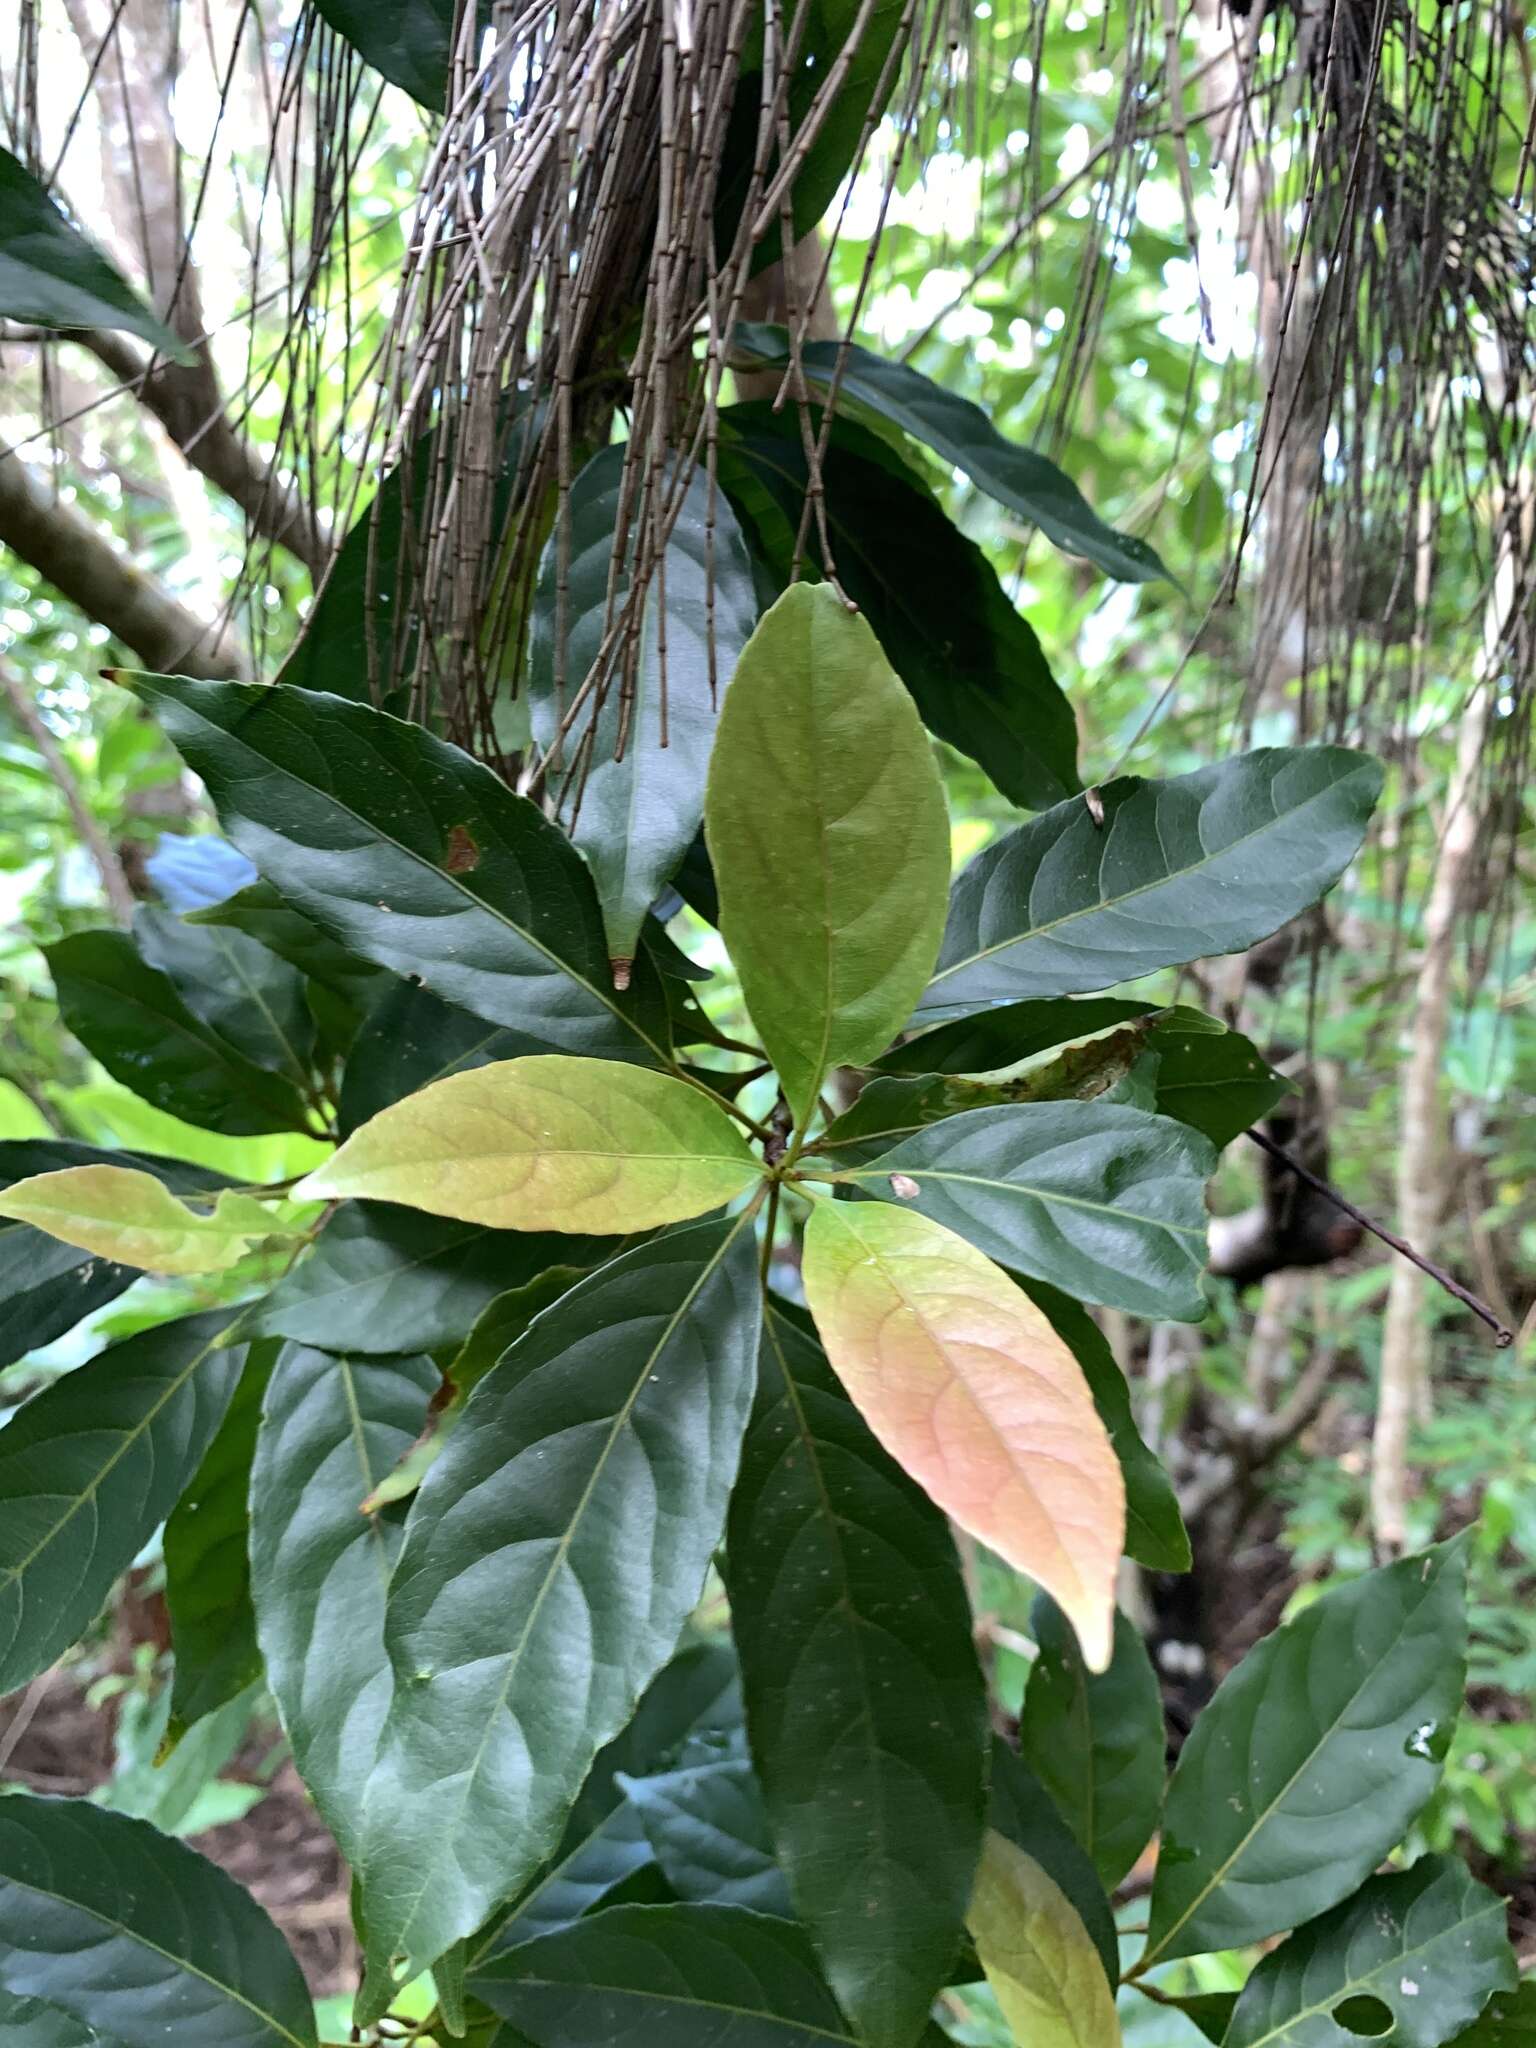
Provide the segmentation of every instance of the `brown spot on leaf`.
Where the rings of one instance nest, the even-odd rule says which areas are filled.
[[[471,872],[479,865],[480,849],[468,827],[464,825],[454,825],[448,835],[445,858],[443,864],[445,872],[452,874]]]

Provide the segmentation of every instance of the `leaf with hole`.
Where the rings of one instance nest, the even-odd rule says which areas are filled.
[[[1138,1630],[1121,1611],[1115,1614],[1114,1656],[1104,1673],[1088,1671],[1074,1636],[1054,1603],[1043,1599],[1035,1605],[1032,1627],[1039,1651],[1029,1676],[1020,1725],[1020,1748],[1093,1863],[1106,1889],[1112,1891],[1130,1870],[1155,1830],[1163,1796],[1166,1737],[1160,1688]]]
[[[640,1693],[674,1649],[722,1531],[751,1397],[760,1317],[754,1237],[748,1219],[678,1231],[612,1260],[545,1312],[474,1392],[452,1440],[416,1495],[390,1593],[387,1641],[397,1680],[396,1700],[370,1785],[361,1870],[370,1959],[369,2000],[387,1996],[393,1958],[424,1967],[526,1883],[554,1850],[595,1755],[627,1720]]]
[[[226,1310],[159,1325],[120,1342],[31,1398],[0,1431],[0,1691],[12,1690],[48,1667],[95,1619],[118,1576],[129,1567],[190,1482],[223,1419],[241,1369],[242,1351],[224,1342],[233,1314]]]
[[[1035,2048],[1114,2048],[1121,2038],[1114,1993],[1104,1975],[1100,1958],[1082,1921],[1057,1884],[1033,1857],[993,1830],[987,1835],[968,1921],[983,1968],[1014,2038]]]
[[[0,1217],[19,1222],[117,1264],[170,1276],[219,1273],[239,1262],[253,1246],[267,1238],[298,1235],[300,1226],[285,1222],[255,1198],[225,1189],[218,1193],[210,1210],[194,1211],[151,1172],[108,1164],[88,1164],[59,1169],[15,1182],[0,1197]]]
[[[872,1435],[797,1313],[773,1304],[765,1320],[756,1404],[730,1512],[724,1572],[746,1693],[749,1731],[779,1858],[840,2004],[872,2044],[909,2043],[916,2038],[955,1958],[980,1848],[985,1804],[986,1705],[963,1581],[945,1518]]]
[[[1464,1686],[1466,1541],[1463,1536],[1328,1591],[1247,1654],[1198,1717],[1170,1782],[1149,1917],[1148,1962],[1242,1946],[1289,1928],[1335,1905],[1369,1874],[1403,1834],[1438,1782]]]
[[[709,780],[706,815],[709,848],[720,892],[722,929],[740,974],[743,995],[798,1121],[803,1125],[832,1066],[864,1062],[886,1046],[923,988],[936,946],[950,856],[944,798],[930,747],[913,707],[864,621],[850,613],[828,586],[797,585],[772,606],[749,642],[725,699]]]
[[[839,418],[819,467],[822,494],[800,561],[795,550],[810,478],[798,411],[754,404],[731,407],[722,415],[720,478],[780,590],[805,569],[803,553],[826,572],[819,518],[824,517],[839,585],[864,614],[931,733],[975,759],[1006,797],[1028,809],[1055,804],[1078,788],[1076,721],[1033,629],[1014,606],[982,548],[958,529],[921,480],[878,438]]]
[[[501,1230],[635,1232],[690,1218],[727,1204],[761,1180],[762,1167],[731,1120],[708,1092],[672,1077],[616,1063],[546,1056],[496,1062],[439,1081],[372,1118],[294,1192],[301,1198],[377,1198]]]
[[[268,1386],[250,1481],[250,1590],[267,1680],[302,1778],[350,1863],[359,1857],[364,1796],[394,1687],[384,1642],[386,1590],[401,1536],[394,1521],[361,1513],[361,1504],[417,1436],[438,1376],[427,1359],[412,1356],[367,1362],[290,1344],[282,1352]]]
[[[906,364],[886,359],[856,344],[808,340],[799,351],[807,381],[814,389],[827,390],[836,375],[840,399],[866,409],[919,441],[1005,507],[1036,526],[1059,548],[1088,559],[1118,581],[1141,582],[1169,576],[1159,557],[1145,541],[1110,528],[1089,506],[1075,484],[1050,460],[1003,437],[979,406],[949,391]],[[788,365],[787,336],[782,328],[743,323],[732,334],[732,356],[777,367]]]
[[[652,1064],[663,1062],[664,1006],[652,969],[640,970],[626,995],[613,991],[597,900],[581,857],[533,803],[510,790],[491,770],[425,730],[363,705],[299,689],[124,674],[121,678],[158,718],[190,767],[203,779],[229,835],[289,904],[351,951],[399,974],[417,976],[447,1001],[519,1032],[521,1052],[559,1051]]]
[[[1150,1317],[1196,1321],[1207,1312],[1198,1281],[1206,1259],[1205,1184],[1217,1164],[1210,1143],[1181,1124],[1123,1106],[1095,1101],[1012,1105],[965,1112],[913,1135],[865,1166],[842,1169],[838,1179],[887,1200],[895,1199],[963,1236],[996,1261],[1072,1294]]]
[[[547,781],[574,839],[593,869],[613,959],[632,964],[645,915],[687,851],[702,821],[706,777],[723,695],[756,621],[757,607],[747,550],[726,496],[696,467],[681,490],[675,473],[657,481],[658,511],[674,517],[632,632],[617,632],[637,553],[655,543],[631,531],[620,564],[615,564],[615,537],[625,494],[626,446],[603,449],[575,478],[569,496],[569,525],[546,546],[532,611],[529,688],[533,735],[553,767]]]
[[[670,2048],[858,2048],[858,2041],[821,1977],[807,1935],[792,1923],[731,1906],[686,1904],[614,1908],[499,1957],[472,1980],[476,1993],[539,2048],[589,2048],[602,2041],[664,2042]],[[930,2025],[917,2048],[944,2048],[944,2036]]]
[[[997,841],[976,858],[956,881],[937,969],[916,1010],[919,1022],[958,1017],[991,1005],[1094,991],[1196,958],[1241,951],[1314,903],[1337,879],[1359,848],[1381,787],[1382,771],[1372,758],[1343,748],[1264,749],[1160,783],[1120,777],[1098,792],[1102,821],[1080,799],[1058,806]]]
[[[1303,1926],[1259,1962],[1243,1990],[1224,2038],[1224,2048],[1355,2048],[1362,2035],[1389,2034],[1396,2048],[1439,2048],[1475,2021],[1493,1992],[1511,1992],[1517,1980],[1505,1899],[1474,1881],[1463,1863],[1451,1857],[1426,1856],[1407,1870],[1371,1877],[1351,1898]]]
[[[270,1920],[252,1898],[215,1865],[142,1822],[104,1811],[84,1800],[46,1800],[15,1792],[0,1802],[0,1986],[14,1995],[41,1998],[123,2048],[312,2048],[316,2041],[312,2004],[300,1969]]]
[[[0,149],[0,318],[61,331],[96,327],[133,332],[158,352],[179,358],[185,354],[183,344],[162,324],[101,251],[71,224],[44,186],[9,150]]]
[[[248,1546],[250,1480],[264,1398],[277,1354],[276,1345],[263,1341],[249,1345],[245,1365],[225,1417],[200,1466],[166,1523],[162,1541],[166,1597],[175,1655],[169,1731],[173,1740],[251,1685],[262,1671],[250,1593]]]
[[[921,1214],[876,1203],[817,1201],[806,1229],[803,1272],[807,1296],[828,1358],[878,1440],[956,1522],[1052,1594],[1074,1622],[1092,1669],[1103,1669],[1110,1657],[1114,1586],[1123,1532],[1123,1490],[1119,1466],[1074,1357],[1020,1288],[970,1244]]]
[[[193,1125],[235,1136],[311,1128],[304,1100],[291,1081],[254,1064],[189,1010],[169,978],[142,959],[126,933],[97,930],[74,933],[44,948],[64,1023],[112,1077],[151,1105]]]

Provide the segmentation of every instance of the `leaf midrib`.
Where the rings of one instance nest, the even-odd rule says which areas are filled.
[[[1089,918],[1120,907],[1173,882],[1202,873],[1214,863],[1273,830],[1279,823],[1300,820],[1312,806],[1331,796],[1357,771],[1354,763],[1346,773],[1284,813],[1276,812],[1252,831],[1236,837],[1187,866],[1169,870],[1133,888],[1077,908],[974,951],[935,973],[928,984],[930,992],[947,978],[1012,947],[1050,934],[1080,919]],[[1210,797],[1200,803],[1202,816]],[[1272,797],[1273,781],[1267,794]]]
[[[1124,1207],[1073,1196],[1054,1190],[1046,1192],[1026,1181],[994,1179],[984,1175],[917,1165],[903,1165],[898,1161],[882,1166],[881,1161],[867,1168],[851,1168],[833,1177],[844,1181],[886,1180],[894,1170],[917,1180],[953,1181],[1010,1194],[1022,1194],[1046,1206],[1062,1206],[1080,1209],[1092,1214],[1126,1219],[1153,1228],[1193,1238],[1203,1246],[1206,1233],[1192,1226],[1181,1225]]]

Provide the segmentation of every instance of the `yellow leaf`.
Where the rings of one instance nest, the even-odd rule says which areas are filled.
[[[701,1215],[736,1198],[759,1179],[763,1169],[723,1109],[705,1091],[670,1077],[617,1062],[561,1056],[533,1056],[490,1064],[434,1083],[371,1118],[297,1190],[303,1196],[376,1198],[496,1228],[579,1233],[631,1232]]]
[[[1075,1358],[1040,1311],[996,1265],[957,1235],[920,1214],[876,1202],[816,1201],[806,1233],[803,1270],[807,1298],[831,1362],[878,1439],[956,1522],[1049,1592],[1072,1621],[1091,1669],[1106,1669],[1112,1650],[1114,1586],[1124,1532],[1124,1489],[1119,1463]]]
[[[1121,2036],[1114,1997],[1098,1952],[1079,1915],[1051,1877],[1033,1858],[993,1830],[987,1836],[968,1921],[982,1966],[1009,2027],[1024,2048],[1118,2048]]]
[[[102,1164],[66,1168],[17,1181],[0,1198],[0,1216],[28,1224],[56,1238],[123,1265],[161,1274],[192,1275],[219,1271],[236,1264],[254,1243],[271,1236],[295,1235],[294,1226],[282,1223],[253,1198],[226,1190],[220,1193],[211,1214],[193,1211],[148,1172]]]

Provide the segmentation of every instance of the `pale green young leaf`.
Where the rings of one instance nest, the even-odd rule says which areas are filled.
[[[1114,1996],[1092,1938],[1065,1894],[1034,1858],[994,1830],[987,1835],[968,1921],[982,1966],[1016,2039],[1030,2048],[1116,2048],[1121,2038]]]
[[[948,831],[942,787],[918,714],[863,618],[851,613],[828,585],[795,585],[772,606],[743,652],[722,710],[706,802],[706,832],[719,888],[722,929],[741,977],[745,1000],[799,1123],[806,1122],[830,1067],[873,1059],[907,1020],[936,957],[949,865]]]
[[[574,1232],[636,1231],[697,1216],[731,1201],[758,1181],[762,1169],[728,1115],[705,1090],[652,1071],[617,1063],[556,1056],[535,1056],[478,1067],[433,1084],[370,1119],[295,1192],[303,1196],[376,1198],[499,1229]]]
[[[284,1222],[254,1198],[225,1189],[217,1195],[212,1212],[195,1212],[152,1174],[135,1169],[99,1164],[66,1168],[20,1180],[0,1195],[0,1217],[32,1226],[57,1239],[126,1266],[168,1275],[193,1275],[223,1271],[244,1257],[252,1245],[268,1237],[300,1235],[299,1225]]]

